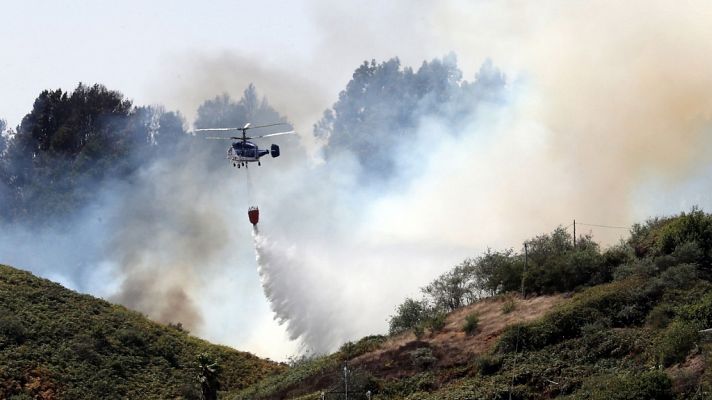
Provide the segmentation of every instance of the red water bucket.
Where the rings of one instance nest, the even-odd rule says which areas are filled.
[[[248,215],[250,223],[254,225],[258,224],[259,218],[259,209],[256,207],[250,207],[248,210]]]

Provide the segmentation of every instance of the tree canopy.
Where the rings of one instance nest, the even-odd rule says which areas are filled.
[[[453,53],[443,58],[423,63],[417,71],[409,67],[403,67],[397,57],[378,64],[375,60],[361,64],[333,106],[325,111],[322,118],[314,126],[315,135],[328,141],[324,154],[327,160],[340,152],[347,151],[354,154],[364,169],[368,170],[371,178],[374,170],[383,180],[391,177],[397,169],[396,156],[402,146],[407,146],[416,136],[419,124],[425,118],[441,118],[456,131],[475,115],[479,105],[486,103],[497,103],[502,101],[506,77],[489,61],[484,63],[472,82],[465,81]]]
[[[184,136],[183,119],[178,113],[166,111],[159,107],[136,107],[118,91],[110,90],[99,84],[88,86],[80,83],[72,92],[66,92],[61,89],[43,91],[34,102],[32,111],[24,117],[15,134],[8,140],[7,149],[0,160],[0,181],[5,187],[6,206],[0,212],[0,218],[11,220],[21,218],[25,220],[40,219],[66,212],[94,198],[97,186],[106,179],[121,179],[127,177],[148,159],[169,147],[171,143]],[[166,144],[159,147],[157,143]]]

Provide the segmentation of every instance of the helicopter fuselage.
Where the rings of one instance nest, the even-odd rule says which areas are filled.
[[[227,157],[232,163],[254,162],[258,162],[260,158],[270,153],[270,151],[265,149],[261,149],[254,143],[247,141],[239,141],[232,144],[227,153]]]
[[[245,166],[251,162],[256,162],[261,166],[260,158],[270,153],[274,157],[278,157],[280,154],[279,146],[275,144],[272,144],[269,150],[265,149],[261,149],[255,144],[247,140],[241,140],[233,143],[227,151],[227,158],[233,165],[238,167],[242,165]]]

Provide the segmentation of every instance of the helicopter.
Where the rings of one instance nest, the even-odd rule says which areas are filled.
[[[207,128],[195,129],[195,131],[215,132],[216,131],[241,131],[243,136],[219,137],[208,137],[205,139],[220,140],[234,140],[227,152],[227,159],[230,160],[234,167],[240,168],[243,165],[246,169],[249,162],[257,162],[258,166],[261,166],[260,158],[268,154],[275,158],[280,155],[280,147],[276,144],[272,144],[269,150],[265,149],[260,149],[257,145],[249,140],[291,134],[296,133],[293,130],[268,134],[259,136],[255,136],[247,137],[246,132],[250,129],[255,129],[289,124],[283,123],[276,123],[256,126],[252,126],[250,122],[241,127],[233,128]]]

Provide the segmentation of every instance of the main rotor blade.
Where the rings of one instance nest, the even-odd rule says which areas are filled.
[[[293,130],[289,131],[274,133],[258,136],[254,136],[248,137],[245,139],[255,139],[268,137],[284,135],[290,134],[294,134],[297,133]]]
[[[207,137],[204,139],[219,140],[238,140],[242,138],[237,137]]]
[[[268,127],[282,125],[290,125],[286,123],[274,123],[272,124],[263,125],[257,126],[251,126],[244,128],[247,129],[254,129]]]
[[[195,129],[194,131],[229,131],[242,130],[242,128],[203,128],[199,129]]]

